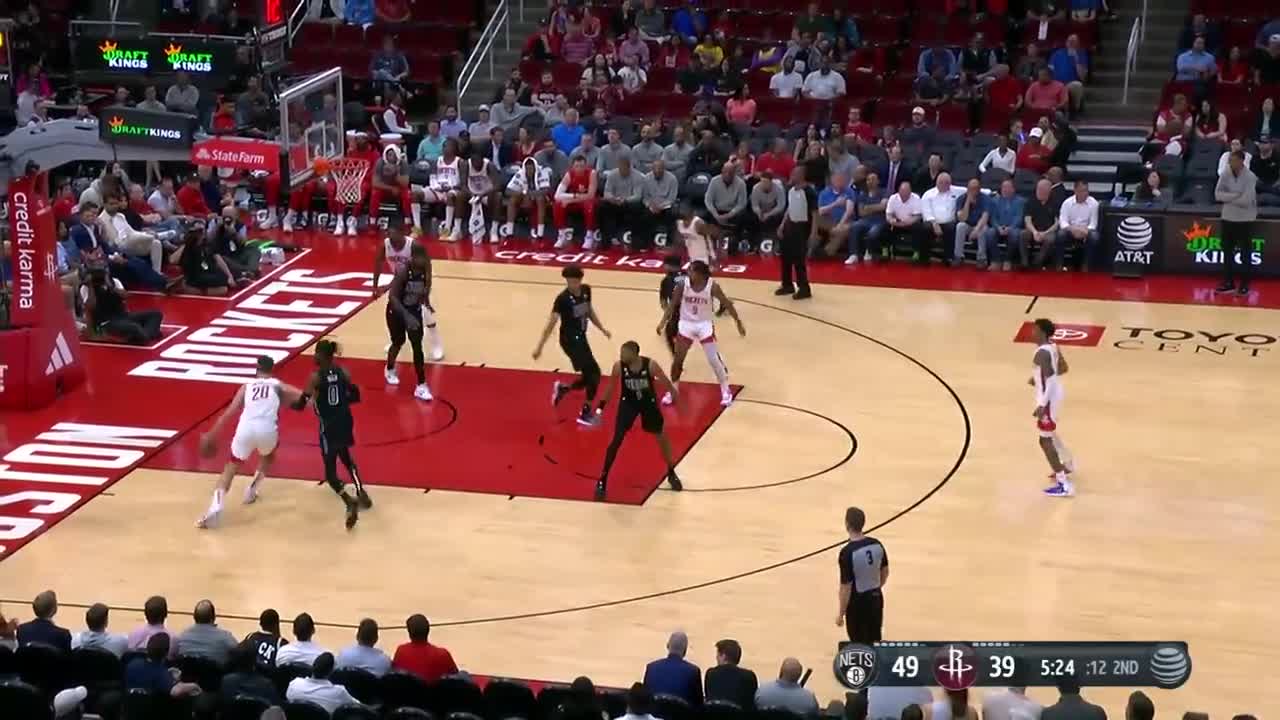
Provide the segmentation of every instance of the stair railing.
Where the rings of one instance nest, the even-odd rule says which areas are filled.
[[[1143,17],[1134,20],[1129,37],[1125,58],[1122,97],[1122,105],[1127,105],[1131,74],[1136,72],[1137,58],[1142,35]],[[1145,16],[1145,1],[1144,3],[1144,18]]]
[[[296,3],[287,20],[288,34],[288,47],[293,48],[293,41],[307,19],[309,3],[300,1]]]
[[[458,73],[456,83],[456,102],[460,116],[464,107],[464,98],[476,74],[482,65],[488,63],[488,78],[492,81],[495,77],[493,51],[493,45],[500,32],[505,34],[505,44],[507,51],[511,49],[509,0],[498,0],[494,11],[481,34],[477,39],[472,51]],[[523,7],[521,0],[521,12]]]

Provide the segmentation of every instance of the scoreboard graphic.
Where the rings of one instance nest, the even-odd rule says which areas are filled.
[[[1150,687],[1172,689],[1184,684],[1191,674],[1191,659],[1186,642],[922,642],[886,642],[869,645],[841,641],[832,664],[836,677],[845,687],[856,691],[872,686],[937,686],[950,690],[989,686],[1055,686],[1066,677],[1073,677],[1083,686]]]

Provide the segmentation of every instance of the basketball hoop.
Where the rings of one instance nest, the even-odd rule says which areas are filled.
[[[368,170],[369,163],[365,160],[356,158],[340,157],[331,160],[329,166],[329,174],[335,183],[335,191],[337,199],[345,205],[353,205],[358,203],[361,199],[362,184]]]

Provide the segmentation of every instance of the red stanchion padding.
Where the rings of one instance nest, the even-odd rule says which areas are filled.
[[[57,275],[56,227],[47,190],[47,174],[13,178],[9,184],[9,215],[13,270],[11,320],[17,331],[6,331],[0,338],[0,367],[4,377],[0,398],[0,406],[15,409],[34,409],[49,404],[62,392],[69,391],[83,382],[85,375],[81,350],[74,318],[65,305]]]

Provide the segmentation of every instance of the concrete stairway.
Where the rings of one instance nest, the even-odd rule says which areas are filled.
[[[1124,68],[1127,47],[1133,22],[1142,13],[1142,0],[1114,0],[1111,4],[1120,16],[1118,21],[1103,23],[1100,40],[1104,49],[1095,55],[1092,78],[1086,92],[1086,119],[1093,122],[1147,125],[1159,100],[1163,86],[1171,76],[1178,38],[1189,10],[1189,0],[1167,0],[1148,4],[1146,34],[1138,49],[1135,73],[1131,74],[1127,102],[1123,102]]]
[[[548,14],[548,0],[523,0],[523,21],[520,17],[520,0],[508,0],[510,16],[510,49],[507,49],[505,34],[500,31],[492,47],[493,57],[493,75],[490,79],[487,59],[475,75],[464,99],[464,112],[470,114],[481,104],[489,104],[493,102],[499,88],[503,86],[512,68],[519,64],[522,49],[527,38],[537,30],[538,21]],[[494,4],[489,2],[486,6],[487,12],[476,32],[481,31],[493,12]],[[452,102],[457,87],[450,87],[446,95],[448,102]],[[525,82],[534,82],[537,78],[525,78]],[[468,54],[473,49],[468,47],[464,53]]]

